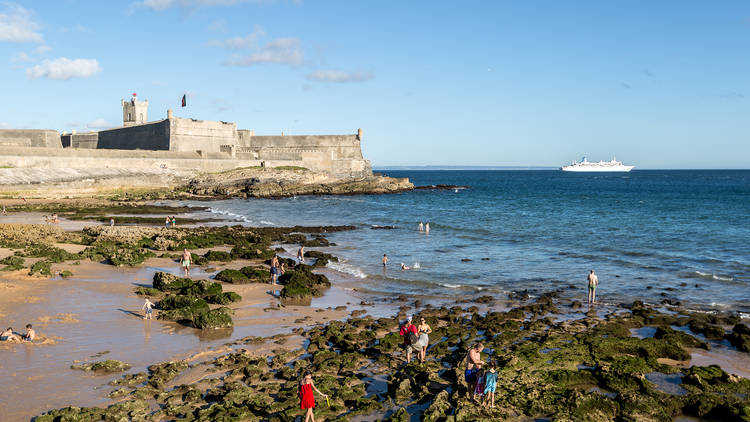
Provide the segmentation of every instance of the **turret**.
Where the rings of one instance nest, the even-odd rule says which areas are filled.
[[[148,108],[148,100],[138,101],[136,97],[136,93],[132,93],[132,97],[129,101],[121,100],[123,111],[123,126],[131,126],[146,123],[148,120],[147,114]]]

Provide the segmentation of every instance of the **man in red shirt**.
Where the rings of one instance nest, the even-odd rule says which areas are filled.
[[[407,364],[410,363],[412,348],[412,344],[410,338],[409,333],[413,333],[415,336],[419,334],[416,326],[412,322],[412,318],[413,317],[409,316],[405,325],[401,326],[400,331],[400,335],[404,337],[403,347],[406,351]]]

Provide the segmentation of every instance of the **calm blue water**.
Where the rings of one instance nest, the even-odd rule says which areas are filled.
[[[595,269],[600,278],[599,296],[606,301],[623,301],[639,298],[658,303],[665,296],[698,305],[750,311],[750,171],[635,171],[625,174],[579,174],[556,171],[386,171],[389,176],[410,178],[417,185],[443,184],[470,185],[471,189],[455,191],[417,191],[392,195],[336,197],[302,197],[279,200],[234,200],[209,203],[215,212],[243,217],[250,225],[297,225],[355,224],[361,229],[329,236],[338,246],[330,249],[345,261],[334,268],[361,278],[363,287],[374,292],[458,296],[489,292],[499,295],[514,290],[544,291],[571,284],[580,285],[582,294],[588,269]],[[419,221],[429,222],[432,230],[428,236],[417,231]],[[384,252],[392,259],[388,271],[384,274],[380,261]],[[394,225],[396,230],[372,230],[370,225]],[[405,272],[397,268],[401,262],[421,268]]]

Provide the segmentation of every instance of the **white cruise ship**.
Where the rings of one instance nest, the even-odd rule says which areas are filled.
[[[588,162],[584,156],[581,162],[573,161],[570,165],[561,167],[561,170],[565,171],[580,172],[630,172],[635,166],[627,166],[613,158],[611,161]]]

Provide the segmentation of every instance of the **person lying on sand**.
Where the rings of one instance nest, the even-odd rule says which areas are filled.
[[[8,327],[7,329],[0,334],[0,341],[18,342],[22,341],[21,340],[13,331],[12,327]]]
[[[22,336],[22,340],[25,342],[31,342],[36,338],[36,334],[34,329],[33,329],[31,324],[27,324],[25,328],[26,328],[26,333]]]

